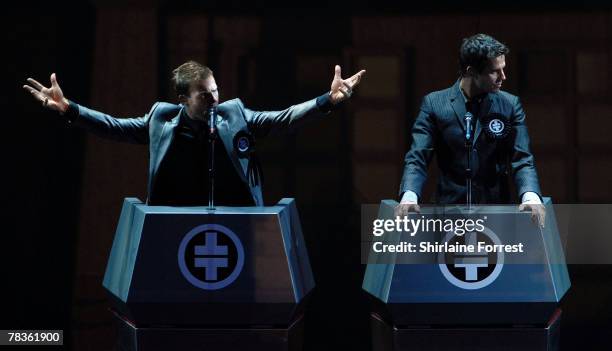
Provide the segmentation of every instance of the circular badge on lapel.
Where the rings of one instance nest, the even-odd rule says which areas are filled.
[[[509,134],[510,128],[509,122],[507,117],[501,114],[496,113],[492,113],[486,117],[483,121],[483,126],[487,135],[491,139],[504,139]]]
[[[242,137],[238,139],[237,143],[237,147],[239,152],[243,153],[248,151],[250,147],[250,143],[247,137]]]
[[[233,143],[236,151],[239,157],[245,157],[254,151],[254,141],[252,135],[244,131],[239,131],[234,137]]]

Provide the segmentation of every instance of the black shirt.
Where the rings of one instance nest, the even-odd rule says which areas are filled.
[[[209,183],[208,164],[209,151],[208,130],[206,122],[194,120],[188,117],[184,109],[183,109],[179,118],[179,122],[174,131],[173,140],[168,151],[162,160],[149,196],[149,205],[192,206],[208,206]],[[230,159],[221,140],[217,139],[215,143],[215,191],[215,205],[228,206],[251,206],[255,204],[254,200],[246,183],[242,181]]]

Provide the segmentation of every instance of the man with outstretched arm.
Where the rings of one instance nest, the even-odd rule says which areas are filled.
[[[151,205],[199,206],[207,204],[209,191],[208,182],[209,135],[210,129],[207,124],[210,107],[216,107],[217,113],[216,124],[218,146],[214,148],[215,172],[215,202],[221,205],[231,206],[264,205],[262,194],[261,172],[255,151],[255,138],[295,128],[306,121],[322,117],[328,114],[334,106],[349,98],[365,73],[365,69],[346,79],[342,79],[340,66],[336,66],[330,91],[314,99],[292,106],[280,111],[254,111],[245,107],[239,98],[219,103],[219,93],[212,70],[192,60],[175,68],[172,79],[180,105],[163,102],[156,102],[146,115],[136,118],[117,118],[82,106],[65,98],[54,73],[50,75],[51,86],[47,88],[32,78],[28,78],[29,85],[22,86],[42,105],[63,115],[71,125],[79,126],[99,136],[119,141],[149,145],[148,197],[146,202]]]

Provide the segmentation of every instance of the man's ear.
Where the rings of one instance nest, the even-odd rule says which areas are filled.
[[[465,70],[465,76],[470,77],[471,77],[475,75],[475,70],[473,66],[467,66]]]

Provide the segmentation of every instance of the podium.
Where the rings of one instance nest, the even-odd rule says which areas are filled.
[[[467,232],[461,236],[443,231],[411,235],[392,233],[387,238],[386,244],[396,244],[406,241],[418,244],[425,242],[443,244],[487,242],[492,245],[521,245],[524,254],[478,253],[421,252],[390,255],[370,251],[362,288],[372,296],[373,308],[371,319],[374,350],[558,350],[560,315],[559,302],[570,287],[570,282],[564,255],[556,224],[555,215],[549,198],[544,198],[547,211],[545,227],[541,229],[531,222],[530,213],[518,212],[517,205],[476,207],[471,211],[459,206],[423,208],[420,214],[410,214],[408,218],[484,218],[483,230],[479,232]],[[383,200],[378,211],[378,219],[393,219],[397,201]]]
[[[314,287],[314,281],[294,199],[282,199],[277,205],[268,207],[217,207],[214,211],[203,207],[183,207],[149,206],[134,198],[125,198],[105,274],[103,285],[109,294],[113,313],[118,324],[118,350],[232,350],[255,349],[278,350],[301,350],[303,323],[302,307],[309,293]]]

